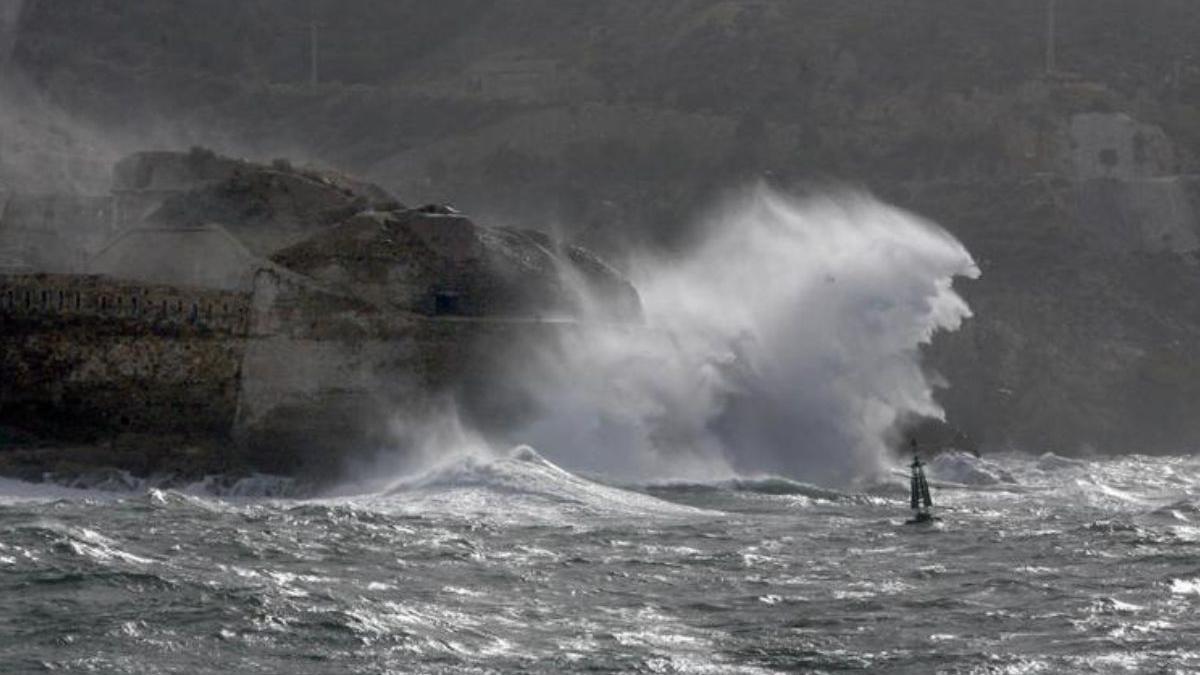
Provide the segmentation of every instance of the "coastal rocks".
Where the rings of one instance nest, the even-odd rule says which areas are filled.
[[[112,199],[123,204],[166,200],[148,221],[123,225],[120,235],[89,260],[97,275],[26,270],[0,275],[0,374],[1,473],[24,478],[117,485],[121,476],[191,482],[212,474],[239,476],[262,471],[324,482],[396,445],[396,419],[422,414],[445,396],[459,401],[464,416],[492,411],[503,362],[514,345],[550,344],[555,333],[588,321],[640,321],[640,302],[632,285],[596,256],[535,231],[480,226],[448,206],[408,210],[369,185],[313,171],[298,172],[281,162],[269,167],[194,152],[141,154],[121,165]],[[302,235],[303,240],[263,258],[277,247]]]
[[[386,308],[432,316],[558,318],[582,318],[595,306],[603,318],[637,321],[641,310],[635,289],[609,266],[577,246],[561,246],[540,232],[480,226],[457,212],[423,210],[366,212],[273,256],[276,263]]]
[[[118,171],[117,189],[150,192],[169,192],[156,210],[148,214],[148,220],[156,224],[187,227],[218,223],[227,228],[255,254],[263,257],[363,211],[378,208],[398,208],[399,202],[383,188],[329,171],[296,168],[284,159],[265,165],[211,156],[203,150],[194,150],[186,155],[179,153],[142,153],[130,158],[137,170]],[[185,167],[196,166],[192,173],[179,176],[181,161]],[[136,174],[136,178],[125,177],[130,173]]]

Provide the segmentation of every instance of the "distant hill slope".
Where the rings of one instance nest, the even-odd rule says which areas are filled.
[[[30,162],[0,165],[0,180],[36,163],[47,176],[93,147],[138,141],[178,147],[201,143],[227,152],[314,160],[366,175],[411,202],[452,201],[488,222],[521,226],[542,222],[611,255],[633,246],[683,247],[694,216],[732,187],[763,178],[786,187],[818,180],[855,182],[938,220],[963,239],[982,264],[984,277],[963,290],[979,315],[963,333],[938,340],[929,357],[955,384],[946,400],[952,421],[987,443],[1071,451],[1081,448],[1163,450],[1200,447],[1200,426],[1189,409],[1200,369],[1196,215],[1198,190],[1188,176],[1200,170],[1200,5],[1192,0],[1057,0],[1054,72],[1046,73],[1047,1],[882,0],[866,3],[777,0],[519,0],[378,0],[293,2],[286,0],[28,2],[20,14],[11,63],[43,98],[71,119],[44,136],[80,139],[53,143],[54,156],[25,147]],[[316,24],[319,84],[310,87],[310,41]]]

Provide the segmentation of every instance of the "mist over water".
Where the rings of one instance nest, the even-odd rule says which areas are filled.
[[[942,416],[919,360],[918,347],[939,330],[955,330],[971,311],[951,286],[955,276],[977,276],[979,271],[965,247],[938,225],[852,190],[797,199],[760,186],[719,209],[702,225],[700,239],[688,254],[672,260],[648,259],[635,263],[633,277],[644,304],[645,326],[592,323],[569,333],[524,374],[542,412],[519,438],[565,466],[632,478],[716,479],[737,475],[777,474],[820,483],[844,483],[873,477],[887,465],[886,438],[902,415]]]

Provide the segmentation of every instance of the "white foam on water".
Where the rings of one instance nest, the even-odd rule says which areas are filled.
[[[509,523],[568,523],[590,518],[655,516],[666,518],[678,517],[713,516],[717,513],[676,504],[637,492],[607,485],[578,476],[549,461],[527,446],[520,446],[506,453],[450,452],[445,459],[425,469],[397,477],[385,488],[376,492],[314,500],[324,503],[350,503],[357,507],[396,513],[453,515]]]
[[[960,452],[946,452],[938,455],[928,462],[928,473],[932,479],[966,485],[989,485],[1012,484],[1017,482],[1010,472],[995,462]]]

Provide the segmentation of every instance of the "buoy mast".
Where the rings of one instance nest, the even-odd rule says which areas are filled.
[[[926,522],[934,519],[930,510],[933,504],[927,480],[923,469],[924,465],[919,458],[917,444],[915,438],[910,440],[910,444],[913,454],[910,482],[911,499],[910,504],[915,513],[912,522]]]

